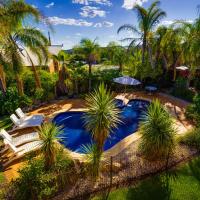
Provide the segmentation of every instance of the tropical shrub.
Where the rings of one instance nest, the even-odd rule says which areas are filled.
[[[84,118],[85,126],[89,132],[90,131],[99,151],[102,152],[105,141],[109,136],[112,129],[118,127],[116,126],[120,123],[119,114],[120,112],[118,108],[117,109],[114,100],[113,95],[106,88],[104,84],[100,84],[99,88],[94,91],[95,92],[91,94],[86,97],[86,105],[88,109],[84,115]]]
[[[24,75],[23,73],[24,89],[25,94],[26,94],[31,97],[35,100],[40,101],[46,101],[50,100],[54,98],[55,89],[55,85],[57,78],[56,74],[52,74],[44,70],[40,70],[39,72],[42,88],[36,88],[32,86],[35,85],[35,80],[33,74],[33,72],[29,70],[25,70]]]
[[[189,146],[197,148],[199,151],[200,149],[200,128],[195,128],[189,131],[183,136],[179,138],[179,142],[183,144],[185,144]]]
[[[182,77],[180,77],[176,80],[175,87],[174,86],[173,90],[171,94],[175,96],[191,102],[195,94],[194,92],[188,89],[187,84],[187,79]]]
[[[5,96],[0,90],[0,114],[3,115],[8,114],[12,114],[18,107],[22,107],[33,104],[32,103],[32,101],[26,95],[20,96],[19,95],[17,89],[14,87],[9,87],[7,90]]]
[[[102,152],[98,149],[97,145],[93,144],[89,145],[90,144],[83,146],[83,148],[85,155],[85,166],[86,172],[88,172],[93,178],[97,178],[98,177],[101,166],[101,161],[103,160],[103,156]]]
[[[198,126],[200,126],[200,94],[197,94],[193,99],[193,103],[187,107],[186,112],[186,117],[191,120]]]
[[[19,178],[18,178],[12,182],[6,194],[6,199],[25,200],[29,199],[30,200],[34,200],[39,199],[37,200],[48,199],[53,196],[59,191],[60,191],[70,183],[70,177],[72,173],[75,174],[74,166],[72,161],[68,158],[63,150],[60,149],[56,157],[56,162],[54,166],[51,170],[46,171],[45,167],[45,163],[43,157],[36,158],[30,157],[28,160],[28,164],[23,168],[19,172]]]
[[[160,159],[164,158],[170,153],[172,153],[175,145],[175,139],[174,141],[175,134],[175,130],[173,126],[173,121],[170,115],[161,104],[158,100],[154,100],[150,105],[146,113],[144,113],[141,120],[142,120],[140,124],[139,131],[142,137],[141,136],[141,141],[139,149],[140,151],[144,156],[145,157],[149,159]]]
[[[53,167],[56,161],[56,155],[58,151],[58,148],[60,144],[58,144],[59,139],[58,136],[62,133],[61,128],[52,123],[46,123],[40,127],[39,130],[40,135],[41,139],[43,142],[42,146],[41,151],[44,157],[45,163],[45,167],[47,170]]]
[[[196,78],[195,81],[195,89],[198,91],[200,91],[200,78]]]

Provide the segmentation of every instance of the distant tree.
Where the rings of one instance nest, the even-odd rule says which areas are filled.
[[[89,39],[82,39],[79,46],[75,47],[75,52],[77,52],[77,53],[82,55],[86,63],[88,64],[89,68],[89,93],[91,90],[91,80],[92,70],[92,66],[97,59],[98,55],[99,46],[96,41],[96,39],[93,41],[92,41]]]
[[[166,13],[163,11],[158,7],[160,2],[161,1],[156,1],[152,3],[150,7],[146,9],[143,7],[139,5],[137,5],[132,9],[136,11],[138,17],[138,21],[139,25],[138,28],[133,25],[129,24],[126,24],[122,26],[118,29],[118,33],[120,33],[122,31],[129,31],[135,34],[139,35],[139,38],[133,37],[125,38],[123,41],[131,42],[129,43],[129,47],[133,46],[137,42],[143,41],[142,42],[142,64],[146,63],[145,62],[145,55],[147,52],[147,50],[150,51],[150,46],[148,42],[148,39],[152,31],[162,18],[166,16]]]
[[[67,64],[69,63],[70,57],[68,54],[63,51],[60,51],[58,55],[53,55],[52,57],[54,62],[57,66],[58,69],[56,70],[58,73],[58,80],[56,84],[56,91],[57,95],[63,95],[67,94],[67,89],[66,80],[68,75],[67,74]]]

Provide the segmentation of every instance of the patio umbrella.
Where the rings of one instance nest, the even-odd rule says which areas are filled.
[[[141,82],[139,80],[132,78],[128,76],[123,76],[121,77],[115,78],[112,80],[116,83],[120,83],[119,84],[125,85],[125,92],[126,90],[126,86],[129,85],[136,86],[141,84]]]

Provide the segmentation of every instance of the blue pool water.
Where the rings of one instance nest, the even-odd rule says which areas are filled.
[[[92,138],[90,133],[85,129],[84,125],[83,116],[84,112],[63,112],[65,113],[61,113],[55,117],[53,121],[56,125],[64,127],[63,128],[63,132],[61,136],[60,136],[62,139],[61,143],[66,147],[71,150],[80,153],[84,153],[83,146],[84,145],[90,144],[94,142]],[[117,101],[117,105],[118,105],[120,110],[121,110],[120,118],[123,123],[119,124],[117,128],[112,130],[110,137],[106,140],[104,147],[104,151],[108,150],[120,141],[131,134],[137,131],[141,115],[147,108],[149,104],[149,102],[144,100],[131,100],[126,106],[122,105],[119,101]]]

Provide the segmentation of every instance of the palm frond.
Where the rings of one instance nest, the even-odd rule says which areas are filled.
[[[102,149],[105,141],[109,135],[112,129],[116,128],[121,121],[119,117],[120,111],[116,108],[112,94],[108,91],[104,85],[105,84],[101,84],[98,89],[94,91],[95,92],[91,94],[86,97],[86,105],[88,109],[84,115],[83,117],[85,125],[85,126],[89,132],[90,131],[93,137],[101,149]]]
[[[125,24],[119,28],[117,32],[118,34],[122,31],[131,31],[133,33],[137,33],[139,36],[141,34],[136,27],[130,24]]]

